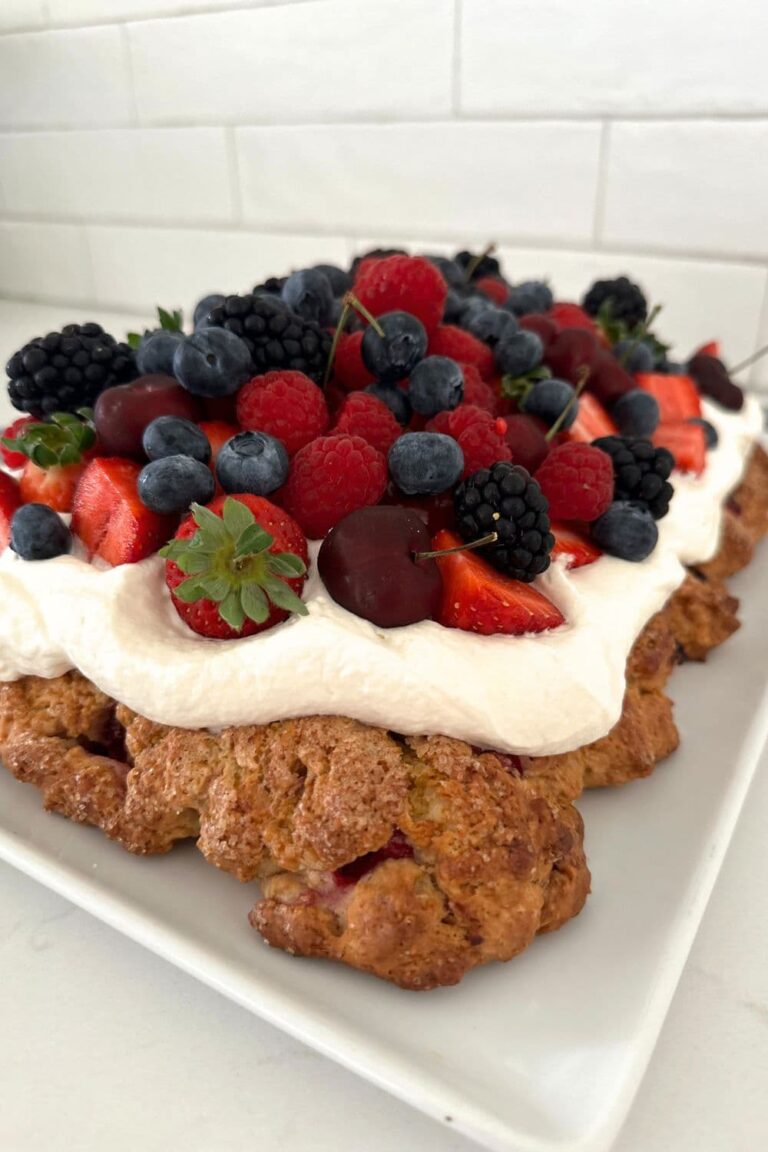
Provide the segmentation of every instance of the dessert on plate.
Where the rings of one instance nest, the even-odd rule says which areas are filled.
[[[594,283],[580,305],[556,300],[545,282],[509,283],[490,253],[427,258],[376,250],[344,270],[325,265],[269,280],[243,295],[205,297],[185,333],[180,313],[159,310],[159,326],[122,344],[93,321],[34,338],[8,362],[8,396],[20,415],[4,432],[0,493],[0,753],[13,775],[40,788],[46,808],[97,828],[136,855],[159,854],[190,838],[212,864],[258,886],[250,922],[268,943],[299,955],[333,958],[414,990],[452,984],[483,962],[509,959],[580,912],[591,886],[576,800],[582,791],[647,776],[680,740],[664,685],[680,660],[702,660],[738,628],[737,607],[725,580],[747,564],[768,526],[768,460],[759,445],[761,410],[731,379],[714,344],[677,363],[659,338],[643,291],[626,277]]]

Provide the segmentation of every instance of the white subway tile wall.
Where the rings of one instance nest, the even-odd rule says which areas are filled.
[[[155,303],[188,306],[208,290],[243,290],[266,276],[318,261],[341,262],[376,242],[439,251],[495,240],[513,279],[546,274],[562,297],[578,298],[594,277],[629,272],[665,307],[658,325],[681,353],[717,335],[730,362],[746,358],[768,335],[768,5],[744,0],[594,0],[586,7],[567,0],[0,0],[0,295],[64,306],[98,306],[147,315]],[[768,389],[768,361],[751,368],[751,381]]]

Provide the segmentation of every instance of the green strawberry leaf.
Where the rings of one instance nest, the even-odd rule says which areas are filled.
[[[292,553],[270,553],[267,559],[267,563],[270,571],[277,576],[282,576],[295,578],[306,574],[306,566],[301,558]]]
[[[240,594],[240,602],[243,610],[248,618],[258,624],[264,623],[269,615],[269,605],[265,593],[257,583],[249,583],[242,588]]]
[[[265,592],[274,605],[287,611],[301,615],[308,615],[308,609],[304,603],[283,580],[265,577],[262,583]]]
[[[158,306],[157,313],[161,329],[169,331],[183,331],[183,315],[181,309],[169,312],[165,309]]]
[[[241,594],[232,589],[219,605],[219,613],[222,619],[235,631],[241,631],[246,617],[241,601]]]
[[[235,549],[234,556],[237,560],[250,555],[257,555],[267,550],[274,541],[273,537],[257,524],[253,523],[240,536]]]
[[[134,352],[138,349],[142,339],[142,335],[136,332],[128,332],[126,339],[129,346]]]
[[[91,410],[83,410],[84,415],[80,416],[73,413],[53,413],[47,422],[34,422],[23,426],[16,438],[3,437],[2,441],[5,446],[26,456],[42,469],[79,463],[95,442],[95,431],[90,420]]]
[[[246,530],[256,523],[253,514],[247,506],[240,501],[227,497],[224,502],[222,516],[224,522],[233,540],[237,541]]]

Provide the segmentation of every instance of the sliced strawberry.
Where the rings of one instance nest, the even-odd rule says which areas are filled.
[[[226,441],[238,434],[240,428],[234,424],[219,420],[201,422],[199,426],[208,439],[211,446],[211,454],[210,467],[215,476],[215,465],[221,448]],[[215,494],[222,495],[223,491],[217,479]]]
[[[28,458],[24,453],[18,452],[0,443],[0,454],[6,467],[15,470],[23,468]],[[25,426],[35,421],[34,417],[29,415],[18,418],[5,428],[2,434],[2,438],[17,439],[19,435]]]
[[[636,377],[637,386],[655,397],[659,405],[661,423],[680,422],[688,419],[701,417],[701,401],[700,394],[692,378],[686,375],[675,375],[656,373],[639,373]]]
[[[157,551],[173,534],[176,518],[159,515],[146,508],[137,495],[137,479],[142,467],[134,461],[117,457],[95,459],[86,466],[76,490],[73,503],[72,531],[84,542],[90,557],[97,556],[114,566],[139,561]]]
[[[699,425],[682,422],[660,424],[652,436],[654,446],[668,449],[674,455],[676,468],[680,471],[700,474],[706,466],[706,435],[704,429]]]
[[[10,538],[10,527],[13,514],[22,503],[22,499],[18,483],[14,478],[0,471],[0,550],[4,550],[7,546]]]
[[[599,559],[602,554],[601,550],[594,545],[587,535],[579,532],[571,525],[558,522],[551,525],[551,530],[555,537],[555,545],[552,551],[552,557],[567,556],[566,568],[570,570],[588,565]]]
[[[56,465],[46,468],[42,468],[27,459],[20,481],[20,490],[24,503],[42,503],[58,512],[71,512],[75,491],[80,478],[85,468],[83,462],[67,465]]]
[[[445,626],[487,635],[537,633],[557,627],[566,621],[555,605],[530,585],[504,576],[473,552],[465,551],[436,558],[443,580],[443,598],[438,621]],[[435,535],[432,545],[434,551],[459,547],[463,542],[455,533],[444,530]]]
[[[605,409],[596,397],[585,391],[579,398],[577,418],[565,434],[567,439],[589,443],[602,436],[619,434],[617,428]]]

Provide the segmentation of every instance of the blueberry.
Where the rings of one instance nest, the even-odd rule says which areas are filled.
[[[209,314],[213,308],[217,307],[223,304],[225,300],[225,296],[219,293],[213,293],[204,297],[196,304],[193,314],[193,326],[196,330],[199,327],[205,327]]]
[[[400,424],[405,425],[409,422],[411,415],[411,406],[406,392],[395,386],[375,383],[366,387],[365,391],[375,396],[385,404],[393,413]]]
[[[70,530],[62,521],[58,514],[45,504],[29,503],[18,508],[12,518],[10,532],[10,546],[22,559],[33,561],[50,559],[69,552],[72,540]]]
[[[708,449],[712,449],[718,446],[719,440],[719,435],[715,427],[708,421],[702,418],[691,417],[686,422],[702,427],[705,433],[706,443]]]
[[[549,377],[534,384],[521,406],[525,414],[537,416],[550,426],[556,422],[576,394],[573,386],[565,381]],[[573,403],[560,427],[564,430],[570,427],[576,419],[578,405]]]
[[[221,446],[216,465],[216,475],[223,489],[229,493],[243,492],[264,496],[280,488],[287,478],[289,467],[289,460],[287,450],[281,441],[263,432],[245,431],[232,437]]]
[[[462,402],[464,390],[464,378],[462,369],[457,362],[447,357],[434,355],[426,357],[413,369],[410,378],[408,397],[413,410],[424,416],[431,417],[444,410],[453,410]]]
[[[653,352],[649,346],[641,341],[635,341],[631,339],[625,339],[617,342],[613,347],[613,353],[625,369],[631,373],[647,373],[654,371],[655,359]]]
[[[173,358],[177,347],[184,338],[184,333],[163,329],[158,329],[143,336],[136,353],[136,365],[141,375],[159,374],[173,375]]]
[[[510,312],[492,306],[487,308],[465,312],[464,326],[473,336],[494,348],[503,339],[513,335],[520,329],[515,316]]]
[[[540,364],[543,357],[543,343],[537,334],[523,329],[504,336],[496,346],[494,352],[496,364],[502,374],[517,377],[524,375]]]
[[[200,328],[193,335],[186,337],[177,347],[173,362],[173,373],[184,388],[196,396],[217,397],[233,394],[250,378],[253,372],[250,353],[245,343],[235,334],[224,328]]]
[[[544,313],[552,307],[554,300],[552,292],[548,284],[542,281],[526,281],[511,287],[508,303],[514,313],[519,316],[535,313]]]
[[[378,317],[376,321],[385,334],[381,337],[371,324],[366,328],[361,345],[361,356],[369,371],[382,383],[390,383],[407,377],[426,353],[428,341],[426,330],[417,318],[405,312],[393,311]]]
[[[211,470],[200,461],[184,455],[174,455],[151,461],[140,472],[137,483],[138,493],[143,504],[152,511],[164,515],[185,512],[193,502],[205,504],[212,500],[215,492],[215,482]]]
[[[164,415],[156,418],[147,425],[142,436],[142,445],[145,453],[149,460],[155,460],[170,456],[179,455],[186,456],[200,461],[205,464],[209,462],[211,455],[211,445],[200,427],[188,419],[170,415]]]
[[[657,427],[660,419],[660,411],[658,402],[654,396],[640,389],[635,389],[620,396],[613,406],[611,413],[622,437],[649,438]]]
[[[402,435],[391,447],[388,458],[389,468],[392,478],[402,492],[408,495],[424,494],[435,495],[452,488],[460,478],[464,467],[464,460],[461,448],[454,439],[444,434],[425,432],[413,432]]]
[[[443,321],[448,324],[460,324],[467,302],[467,298],[464,292],[456,289],[449,288],[446,295],[443,314]]]
[[[327,278],[331,286],[332,292],[335,297],[341,297],[352,288],[353,282],[352,276],[346,271],[334,265],[328,264],[319,264],[314,266],[313,270],[323,273]]]
[[[652,515],[644,505],[629,501],[616,501],[592,524],[592,537],[596,544],[606,553],[628,561],[637,562],[644,560],[655,548],[658,538],[658,528]]]
[[[440,255],[427,255],[425,258],[431,262],[440,272],[449,288],[460,289],[465,286],[465,275],[463,269],[453,260],[447,257]]]
[[[292,273],[285,282],[282,288],[282,300],[292,311],[307,321],[313,321],[325,326],[330,322],[333,307],[334,293],[328,277],[322,272],[315,269],[307,269]]]

